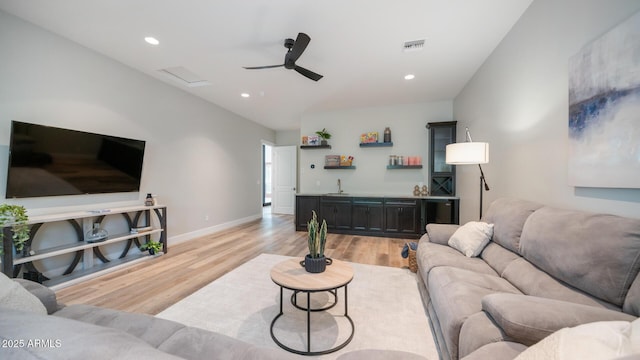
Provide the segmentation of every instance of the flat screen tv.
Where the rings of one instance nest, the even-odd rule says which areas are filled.
[[[145,141],[117,137],[16,121],[12,121],[6,192],[6,198],[20,198],[49,196],[135,192],[139,191],[145,146]]]

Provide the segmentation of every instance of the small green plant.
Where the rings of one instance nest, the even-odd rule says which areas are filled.
[[[162,249],[162,243],[155,241],[151,240],[140,246],[140,250],[145,251],[146,249],[151,255],[159,253]]]
[[[324,256],[324,252],[326,243],[327,233],[327,225],[325,220],[323,219],[321,227],[319,225],[315,211],[312,211],[312,219],[308,223],[308,239],[309,255],[313,258],[320,258]]]
[[[331,138],[331,134],[326,131],[326,128],[324,128],[320,131],[316,131],[316,134],[323,140],[327,140]]]
[[[22,251],[25,243],[29,240],[30,233],[30,229],[27,223],[28,221],[28,216],[24,207],[19,205],[1,204],[0,207],[0,254],[4,253],[3,243],[4,239],[4,227],[7,225],[11,227],[13,243],[17,252]]]

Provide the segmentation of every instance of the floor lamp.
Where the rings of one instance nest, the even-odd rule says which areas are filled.
[[[489,162],[489,144],[484,142],[473,142],[468,128],[466,128],[466,141],[461,143],[454,143],[446,146],[446,163],[452,165],[478,165],[480,172],[480,219],[482,218],[483,202],[483,190],[489,191],[490,189],[486,181],[481,165]]]

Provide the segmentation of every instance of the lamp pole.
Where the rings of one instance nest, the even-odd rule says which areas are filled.
[[[479,212],[480,218],[479,216],[480,221],[482,219],[483,207],[483,190],[489,191],[490,189],[487,183],[482,169],[481,164],[478,164],[480,172],[480,207]]]

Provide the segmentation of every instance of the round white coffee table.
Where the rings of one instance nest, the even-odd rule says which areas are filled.
[[[325,271],[321,273],[309,273],[300,264],[300,259],[289,259],[274,266],[271,271],[271,278],[273,282],[280,286],[280,311],[272,321],[270,329],[272,340],[282,348],[290,352],[302,355],[319,355],[331,353],[343,349],[353,338],[355,325],[348,314],[348,303],[347,288],[353,277],[353,269],[349,264],[335,259],[332,264],[327,266]],[[318,351],[311,351],[311,312],[328,310],[338,303],[338,288],[344,288],[344,317],[349,321],[351,328],[350,336],[344,342],[330,349]],[[273,328],[278,319],[283,315],[283,292],[284,288],[294,291],[291,298],[292,305],[307,312],[307,350],[301,350],[290,348],[279,341],[274,334]],[[335,300],[333,304],[322,308],[311,308],[311,294],[317,292],[330,292]],[[298,293],[307,293],[306,307],[299,306],[296,301]]]

